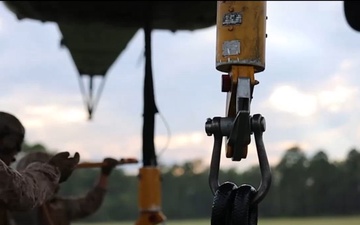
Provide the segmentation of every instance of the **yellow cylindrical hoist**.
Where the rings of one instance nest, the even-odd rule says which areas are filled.
[[[246,115],[250,113],[250,104],[254,87],[258,82],[255,80],[254,73],[265,71],[265,51],[266,29],[266,1],[218,1],[217,6],[217,18],[216,65],[216,70],[226,73],[222,77],[222,91],[227,92],[226,111],[227,117],[234,118],[243,125],[240,129],[246,131],[250,128],[244,122]],[[237,137],[229,137],[226,147],[226,158],[232,158],[236,161],[247,157],[247,145],[250,143],[249,134],[240,141],[233,140]]]
[[[161,208],[161,174],[159,168],[155,167],[144,167],[140,168],[138,177],[139,181],[138,191],[139,195],[138,201],[140,216],[136,222],[136,225],[153,225],[158,224],[166,220],[166,216],[162,213]]]

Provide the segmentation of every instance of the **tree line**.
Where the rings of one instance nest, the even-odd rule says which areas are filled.
[[[325,151],[320,150],[313,157],[307,157],[302,149],[296,146],[285,151],[280,161],[277,165],[272,166],[272,184],[269,192],[259,206],[259,217],[266,217],[328,216],[351,215],[360,213],[360,152],[356,149],[351,149],[348,153],[346,159],[342,161],[330,161]],[[179,165],[174,165],[167,167],[162,167],[162,206],[163,212],[169,220],[176,219],[193,219],[210,218],[213,197],[208,184],[209,167],[202,164],[201,160],[195,160]],[[111,175],[107,195],[101,208],[93,215],[87,218],[87,222],[131,220],[135,221],[139,217],[138,206],[138,180],[136,175],[128,175],[121,169],[116,169]],[[93,187],[99,174],[99,169],[81,169],[74,172],[72,176],[60,189],[60,194],[67,196],[82,196]],[[257,188],[260,182],[260,168],[256,165],[241,173],[234,168],[226,170],[221,170],[219,175],[220,183],[230,181],[240,185],[244,183],[250,184]],[[42,144],[25,145],[25,152],[36,151],[48,151]]]

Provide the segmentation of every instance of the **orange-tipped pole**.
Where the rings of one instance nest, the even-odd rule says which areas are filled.
[[[76,167],[77,169],[82,168],[98,168],[106,165],[106,163],[102,162],[81,162],[83,163],[79,163]],[[138,160],[134,158],[121,158],[119,161],[118,165],[131,164],[138,163]]]

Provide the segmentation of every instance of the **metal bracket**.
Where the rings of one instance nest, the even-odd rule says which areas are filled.
[[[211,162],[210,167],[209,181],[210,189],[214,195],[219,186],[219,172],[221,155],[221,151],[222,141],[223,137],[229,135],[233,125],[231,118],[214,117],[213,119],[207,119],[205,126],[205,129],[208,136],[214,135],[214,142]],[[256,194],[252,200],[252,204],[258,204],[266,195],[270,187],[272,178],[271,171],[267,157],[265,146],[263,140],[263,133],[266,129],[265,118],[258,114],[250,117],[251,131],[254,133],[258,158],[260,166],[261,176],[261,181]]]

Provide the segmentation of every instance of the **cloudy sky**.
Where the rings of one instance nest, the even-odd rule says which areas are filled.
[[[359,146],[360,134],[360,120],[358,116],[360,109],[359,91],[360,83],[360,45],[360,34],[352,30],[347,24],[344,16],[342,2],[282,2],[269,1],[268,6],[266,57],[266,71],[255,75],[260,84],[256,86],[251,109],[252,113],[260,113],[266,118],[267,126],[264,139],[270,161],[273,165],[281,158],[287,148],[297,144],[310,156],[320,149],[325,149],[331,160],[342,160],[350,148]],[[60,48],[60,33],[56,24],[29,20],[19,21],[4,5],[0,3],[0,80],[2,92],[0,99],[1,110],[13,113],[19,117],[27,129],[26,140],[31,143],[41,142],[51,149],[66,150],[72,152],[79,151],[83,161],[96,161],[108,156],[141,158],[141,141],[143,101],[142,97],[144,60],[141,60],[144,44],[142,30],[138,31],[125,50],[118,58],[108,73],[105,87],[92,121],[88,121],[78,82],[78,75],[67,49]],[[173,33],[169,31],[154,31],[152,36],[154,80],[157,106],[169,125],[171,135],[168,147],[168,132],[160,116],[156,116],[156,147],[161,164],[181,163],[187,160],[201,159],[208,165],[211,155],[213,138],[205,135],[204,126],[206,118],[225,115],[225,94],[221,92],[221,73],[215,69],[215,26],[191,32],[185,31]],[[237,163],[223,157],[222,167],[234,166],[244,168],[257,162],[253,139],[247,159]]]

